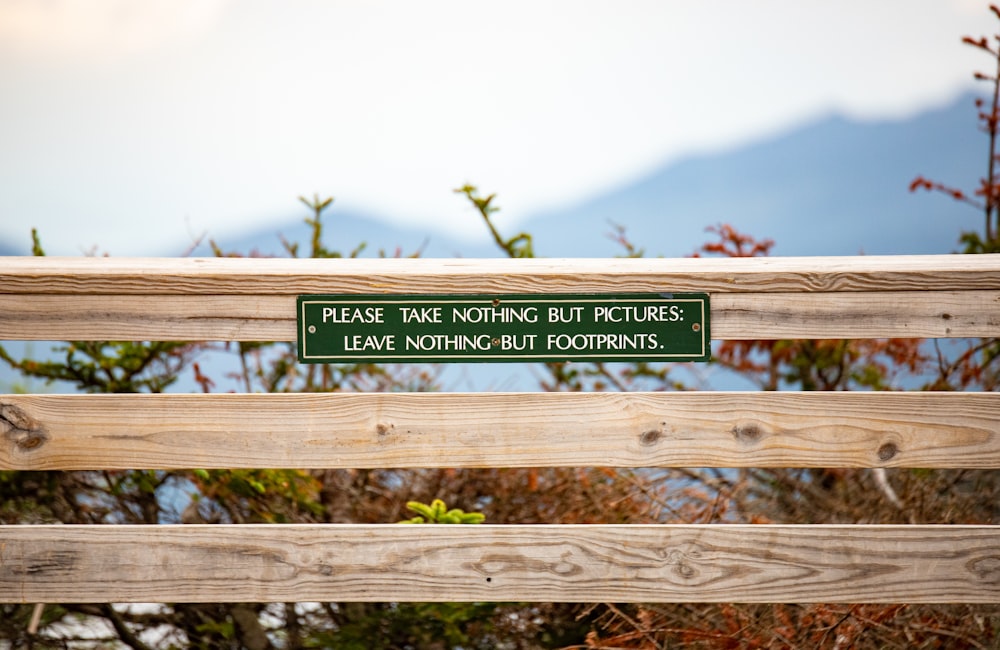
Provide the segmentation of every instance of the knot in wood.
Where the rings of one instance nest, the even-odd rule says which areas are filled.
[[[639,440],[640,444],[644,446],[651,446],[656,444],[660,440],[663,435],[662,431],[653,429],[644,432],[640,435]]]
[[[692,557],[696,558],[699,554],[696,550],[692,553],[674,549],[669,551],[660,553],[670,564],[672,573],[685,581],[689,581],[697,577],[700,573],[695,564],[690,561]]]
[[[6,439],[10,441],[22,451],[30,451],[38,448],[48,441],[48,435],[41,424],[29,415],[21,408],[13,404],[2,403],[0,407],[0,431]]]
[[[682,562],[674,565],[673,571],[676,575],[685,580],[690,580],[697,576],[698,572],[694,567],[686,563]]]
[[[1000,581],[1000,557],[994,555],[976,558],[966,563],[966,568],[981,581],[995,584]]]
[[[762,438],[764,434],[760,427],[752,422],[747,424],[738,424],[731,429],[731,433],[737,441],[749,444],[757,442]]]
[[[900,451],[895,443],[889,442],[880,446],[877,452],[879,460],[885,462],[893,458]]]

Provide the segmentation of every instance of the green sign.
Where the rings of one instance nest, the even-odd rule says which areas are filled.
[[[707,361],[710,355],[709,302],[707,294],[660,294],[582,295],[307,295],[297,297],[298,358],[303,363],[466,362],[663,361]]]

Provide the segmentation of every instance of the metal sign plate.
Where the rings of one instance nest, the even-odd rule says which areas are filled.
[[[710,356],[709,298],[707,294],[645,294],[527,295],[304,295],[297,298],[298,361],[307,363],[486,362],[707,361]]]

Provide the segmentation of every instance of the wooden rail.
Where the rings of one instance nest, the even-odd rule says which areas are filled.
[[[357,525],[181,526],[25,526],[0,526],[0,602],[426,601],[869,602],[1000,602],[1000,526],[700,526],[379,526]],[[632,467],[855,467],[1000,468],[1000,402],[997,394],[927,393],[713,393],[603,394],[0,395],[0,469],[63,470],[273,467],[318,468],[601,466]],[[709,292],[714,339],[945,337],[1000,335],[1000,255],[696,260],[357,260],[0,258],[0,340],[295,340],[294,296],[307,293],[406,294]]]
[[[494,293],[707,292],[711,294],[713,339],[844,338],[929,338],[991,336],[1000,326],[1000,255],[815,258],[548,260],[335,260],[239,259],[175,259],[167,260],[6,258],[0,270],[0,340],[63,340],[70,331],[77,340],[186,340],[295,341],[295,295],[314,293],[485,294]]]
[[[46,470],[293,467],[297,468],[502,467],[572,466],[659,467],[839,467],[1000,468],[1000,393],[823,393],[706,392],[702,393],[262,394],[164,395],[0,395],[0,425],[9,429],[0,439],[0,469]]]
[[[833,292],[998,290],[997,276],[1000,271],[1000,255],[942,255],[898,256],[684,259],[348,259],[176,258],[3,258],[0,280],[3,293],[79,295],[83,294],[130,295],[291,295],[297,293],[484,293],[676,291],[733,292]]]
[[[390,525],[239,525],[115,526],[14,526],[3,529],[0,545],[0,598],[7,602],[116,602],[139,601],[196,602],[369,601],[746,602],[1000,602],[1000,537],[991,526],[615,525],[402,526]]]

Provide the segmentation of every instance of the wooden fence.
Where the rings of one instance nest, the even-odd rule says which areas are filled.
[[[471,526],[291,525],[75,526],[0,526],[0,602],[542,601],[687,602],[1000,602],[1000,526],[769,525],[487,525]],[[992,393],[643,393],[0,395],[0,469],[49,470],[284,467],[307,468],[602,466],[629,467],[819,467],[1000,468],[1000,395]],[[296,336],[295,300],[299,294],[418,294],[708,292],[713,339],[948,337],[1000,336],[1000,255],[757,259],[473,260],[360,260],[0,258],[0,340],[165,340],[292,341]]]

